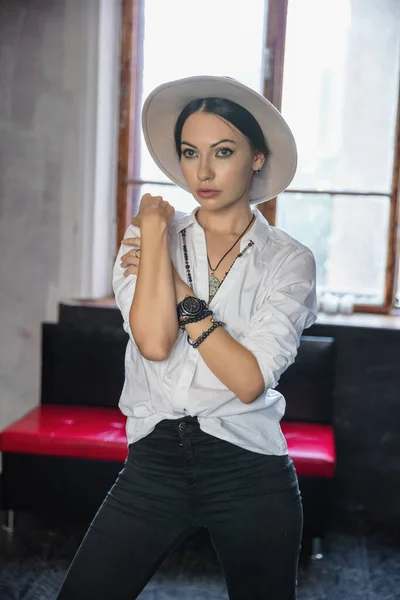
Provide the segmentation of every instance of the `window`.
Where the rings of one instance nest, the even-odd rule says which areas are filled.
[[[322,3],[317,0],[289,0],[288,5],[282,100],[282,112],[292,127],[298,145],[299,167],[292,185],[278,200],[276,224],[312,248],[317,260],[319,291],[354,295],[357,304],[385,306],[386,297],[386,270],[389,258],[388,254],[399,76],[400,22],[400,4],[392,0],[326,0]]]
[[[242,2],[232,2],[232,0],[203,0],[194,13],[194,6],[186,0],[175,0],[171,3],[158,0],[144,0],[143,72],[140,108],[148,94],[158,85],[166,81],[198,74],[220,75],[222,73],[237,79],[262,93],[263,83],[263,56],[265,9],[265,0],[252,0],[252,9],[244,11]],[[145,193],[149,191],[154,194],[160,194],[178,210],[186,212],[191,211],[197,204],[191,195],[170,182],[150,157],[142,135],[140,135],[140,165],[130,189],[131,199],[136,201]],[[221,36],[221,27],[224,23],[228,24],[228,35]],[[143,184],[133,183],[137,180],[147,182]]]
[[[121,129],[119,186],[119,237],[137,208],[140,197],[146,192],[159,193],[179,210],[190,211],[197,204],[190,195],[171,183],[151,160],[141,134],[139,117],[144,98],[161,82],[198,73],[229,75],[262,92],[281,110],[295,134],[299,152],[298,172],[289,189],[275,200],[258,206],[272,224],[276,224],[312,249],[317,259],[319,293],[354,294],[357,310],[387,312],[393,307],[395,285],[396,213],[398,200],[393,182],[398,178],[399,157],[396,151],[399,82],[400,4],[394,0],[253,0],[251,10],[244,10],[245,1],[204,0],[194,13],[193,4],[180,0],[168,3],[157,0],[124,0],[125,31],[132,34],[131,42],[125,35],[122,53],[123,90],[129,87],[132,98],[121,97],[121,107],[129,107],[131,117]],[[221,36],[223,26],[229,35]],[[128,29],[132,21],[137,29]]]

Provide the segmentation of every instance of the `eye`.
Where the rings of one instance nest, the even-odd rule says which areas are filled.
[[[233,150],[229,148],[225,147],[226,148],[220,148],[217,152],[217,156],[224,158],[228,157],[233,154]]]
[[[186,157],[187,158],[193,158],[196,154],[194,150],[192,149],[187,148],[182,151],[182,155]],[[188,154],[191,153],[193,154]]]

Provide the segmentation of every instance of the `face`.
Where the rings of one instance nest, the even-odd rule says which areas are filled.
[[[264,154],[254,151],[246,137],[230,123],[217,115],[204,112],[195,112],[185,122],[182,130],[181,141],[181,169],[193,195],[200,205],[208,210],[226,208],[240,202],[249,203],[248,195],[251,179],[255,170],[261,168],[264,161]]]

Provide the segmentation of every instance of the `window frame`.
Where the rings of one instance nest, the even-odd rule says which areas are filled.
[[[130,177],[137,178],[139,173],[140,159],[139,153],[135,153],[132,149],[140,147],[140,124],[141,76],[143,65],[144,17],[144,0],[122,0],[121,23],[120,83],[119,130],[117,188],[117,225],[116,256],[125,232],[139,206],[139,200],[130,201],[128,195],[130,183]]]
[[[141,180],[139,176],[140,160],[139,152],[133,152],[133,148],[140,148],[140,109],[142,85],[144,26],[144,0],[122,0],[120,95],[120,110],[118,156],[117,209],[117,227],[116,254],[126,229],[138,209],[140,200],[138,191],[129,199],[129,188],[134,185],[151,184],[174,186],[174,184]],[[399,87],[395,135],[395,142],[391,193],[356,192],[324,190],[324,194],[337,195],[381,195],[387,197],[390,204],[389,228],[387,242],[387,259],[385,279],[384,300],[383,305],[355,305],[353,312],[383,314],[400,314],[400,309],[395,307],[395,300],[400,254],[400,85]],[[269,0],[264,55],[264,96],[280,110],[282,98],[285,46],[288,0]],[[277,199],[275,198],[256,206],[272,226],[276,224]],[[289,187],[288,192],[320,193],[316,190],[296,190]]]

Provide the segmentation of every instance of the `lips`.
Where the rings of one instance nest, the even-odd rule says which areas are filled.
[[[197,189],[197,194],[202,198],[213,198],[219,195],[220,195],[221,191],[217,190],[209,189],[199,189],[198,191]]]

